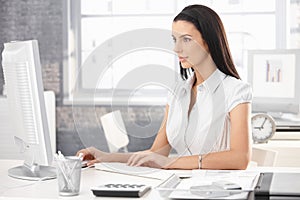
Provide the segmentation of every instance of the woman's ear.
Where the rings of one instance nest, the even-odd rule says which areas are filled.
[[[208,45],[206,41],[203,41],[203,45],[205,49],[208,53],[210,53]]]
[[[201,40],[200,41],[202,42],[199,42],[203,48],[204,48],[207,53],[210,53],[210,51],[207,43],[204,39],[201,33],[200,34]]]

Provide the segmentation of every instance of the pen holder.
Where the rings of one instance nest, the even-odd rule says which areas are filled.
[[[71,157],[66,157],[63,159],[58,159],[57,162],[57,175],[58,185],[59,195],[64,196],[74,196],[79,194],[80,187],[81,171],[81,159],[75,156],[69,156]]]

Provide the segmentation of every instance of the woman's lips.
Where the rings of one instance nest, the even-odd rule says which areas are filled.
[[[185,62],[187,58],[188,57],[182,57],[180,56],[178,57],[180,62]]]

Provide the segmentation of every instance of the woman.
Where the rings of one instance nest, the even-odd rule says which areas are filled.
[[[172,26],[172,35],[175,44],[174,49],[179,58],[182,80],[177,83],[169,95],[164,118],[162,125],[151,148],[145,151],[125,154],[119,153],[105,153],[92,147],[81,150],[76,154],[83,153],[85,159],[91,160],[88,165],[98,162],[124,162],[132,166],[147,166],[168,169],[246,169],[251,156],[250,131],[250,118],[252,93],[249,85],[241,81],[233,62],[222,23],[218,15],[208,7],[201,5],[192,5],[183,9],[174,19]],[[178,152],[178,157],[168,157],[172,147]]]

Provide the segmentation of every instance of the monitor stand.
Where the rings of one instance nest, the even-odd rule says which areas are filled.
[[[30,150],[30,144],[28,144],[22,140],[22,139],[15,136],[14,138],[16,146],[19,148],[20,152],[24,158],[24,162],[22,166],[18,166],[10,169],[8,171],[8,175],[14,178],[20,179],[27,180],[35,181],[52,179],[56,178],[56,168],[51,166],[45,166],[37,164],[35,161],[33,153]]]
[[[24,165],[15,167],[8,170],[8,175],[14,178],[20,179],[27,180],[35,181],[52,179],[56,178],[56,169],[55,167],[47,166],[42,166],[35,164],[30,167],[25,164]]]

